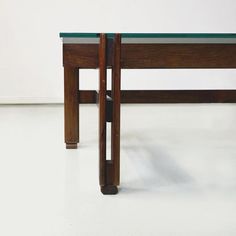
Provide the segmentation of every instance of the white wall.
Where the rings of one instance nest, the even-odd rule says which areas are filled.
[[[232,32],[236,33],[236,0],[145,0],[121,0],[117,1],[107,0],[36,0],[0,0],[0,103],[21,102],[58,102],[63,101],[63,74],[61,42],[58,35],[60,31],[67,32]],[[153,70],[149,71],[133,70],[122,72],[123,77],[122,88],[144,88],[148,89],[159,88],[236,88],[236,70]],[[97,82],[97,71],[81,71],[81,82],[82,88],[96,88]]]

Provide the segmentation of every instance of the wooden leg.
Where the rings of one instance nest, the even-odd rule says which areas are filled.
[[[99,180],[101,188],[102,193],[105,189],[106,191],[107,181],[107,170],[106,151],[106,134],[107,130],[106,125],[106,91],[107,87],[106,62],[106,50],[107,38],[105,34],[101,34],[100,36],[99,53]]]
[[[119,166],[120,162],[119,160],[120,152],[119,147],[120,149],[120,35],[116,35],[114,42],[114,66],[112,74],[112,99],[115,99],[112,102],[112,119],[109,118],[108,105],[110,101],[107,100],[107,78],[106,71],[107,67],[106,63],[107,47],[107,39],[105,34],[100,34],[99,57],[100,82],[99,91],[99,155],[100,167],[99,165],[101,193],[106,194],[114,194],[118,193],[117,185],[119,185]],[[111,121],[112,123],[112,145],[111,160],[106,160],[106,123]]]
[[[120,90],[121,86],[121,78],[120,80],[121,72],[120,58],[121,44],[121,35],[119,34],[115,34],[114,43],[114,50],[113,61],[114,61],[112,69],[112,90],[113,110],[112,118],[111,135],[111,160],[113,161],[114,173],[114,184],[119,186],[120,182],[120,110],[121,94]]]
[[[77,148],[77,144],[79,141],[79,106],[78,101],[79,79],[79,69],[74,67],[66,66],[64,66],[64,118],[65,138],[66,148],[69,149],[75,149]]]

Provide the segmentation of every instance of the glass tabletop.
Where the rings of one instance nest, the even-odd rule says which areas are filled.
[[[236,43],[236,33],[121,33],[121,37],[122,43]],[[63,38],[63,43],[99,43],[99,33],[64,33],[60,33],[60,37]],[[113,38],[116,33],[107,33],[107,38]]]

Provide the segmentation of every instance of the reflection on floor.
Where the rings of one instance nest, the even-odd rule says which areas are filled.
[[[236,105],[222,104],[209,104],[197,105],[190,104],[186,105],[122,105],[121,146],[121,183],[119,195],[113,196],[104,196],[100,193],[98,183],[98,111],[96,105],[81,105],[81,142],[77,150],[66,150],[63,140],[63,105],[0,106],[0,184],[1,188],[0,201],[0,216],[1,222],[0,235],[51,236],[118,235],[122,236],[191,235],[197,236],[236,235]]]

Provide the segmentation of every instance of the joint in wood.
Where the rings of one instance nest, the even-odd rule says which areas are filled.
[[[99,104],[99,91],[97,89],[95,92],[95,102],[98,107]]]

